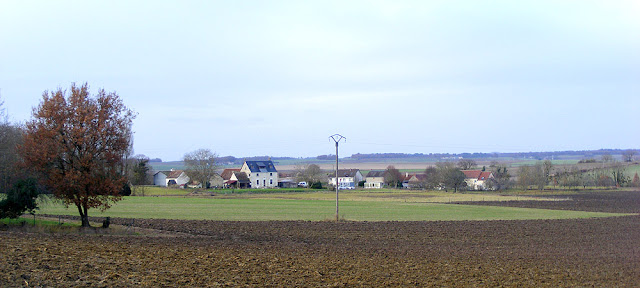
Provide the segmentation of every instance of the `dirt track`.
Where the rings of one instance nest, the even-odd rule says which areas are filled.
[[[636,287],[640,276],[640,215],[599,219],[519,221],[401,222],[238,222],[159,220],[136,220],[136,226],[186,233],[187,237],[125,236],[29,233],[15,230],[0,231],[0,286],[101,286],[165,286],[352,287],[473,286],[564,287],[571,286]],[[625,209],[635,209],[632,203]],[[632,199],[635,194],[624,194]]]

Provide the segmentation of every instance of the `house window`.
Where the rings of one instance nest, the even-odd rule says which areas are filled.
[[[259,184],[259,180],[256,180],[256,185],[258,188]]]
[[[270,185],[273,185],[273,179],[270,179]]]
[[[263,186],[266,186],[266,179],[263,179]]]
[[[259,174],[259,173],[257,173],[256,175],[258,178]]]
[[[270,176],[273,176],[273,173],[270,173]]]

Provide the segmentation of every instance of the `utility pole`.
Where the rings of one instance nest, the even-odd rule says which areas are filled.
[[[335,219],[337,223],[339,220],[339,195],[338,174],[338,150],[339,142],[343,139],[344,139],[346,143],[346,137],[343,136],[339,134],[335,134],[329,137],[329,138],[333,140],[335,142],[336,152],[336,167],[335,176],[336,200],[336,212]]]

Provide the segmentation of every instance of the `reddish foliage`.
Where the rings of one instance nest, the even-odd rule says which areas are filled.
[[[108,209],[112,203],[120,199],[119,193],[125,181],[122,171],[122,160],[130,145],[131,136],[130,128],[134,115],[122,102],[115,93],[106,93],[102,88],[94,98],[90,97],[87,83],[79,87],[73,84],[69,95],[61,89],[50,93],[45,90],[41,104],[33,112],[33,119],[27,123],[24,143],[20,148],[25,164],[44,175],[43,182],[51,191],[67,205],[75,204],[83,220],[83,225],[88,225],[87,210],[93,208]]]

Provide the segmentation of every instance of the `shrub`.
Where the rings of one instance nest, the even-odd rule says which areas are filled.
[[[20,217],[25,212],[33,214],[38,207],[36,201],[39,193],[37,185],[34,179],[29,178],[29,179],[20,180],[9,190],[4,200],[0,201],[0,218],[10,218],[14,219]]]

